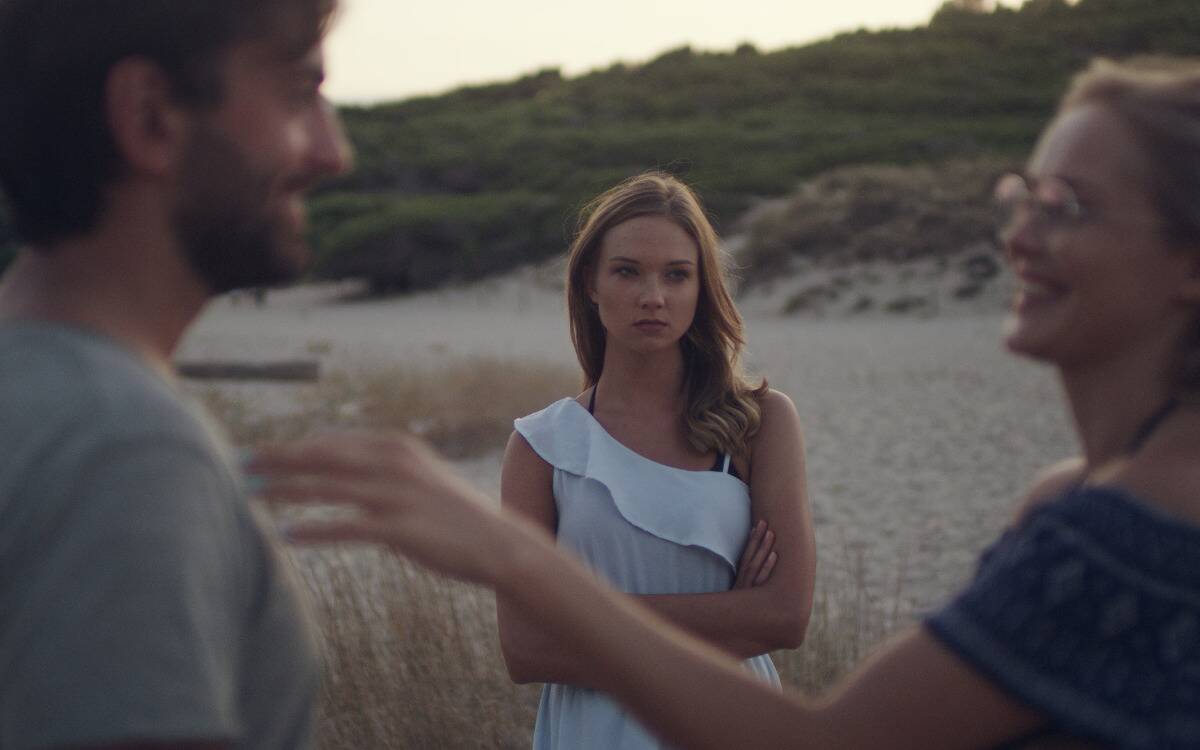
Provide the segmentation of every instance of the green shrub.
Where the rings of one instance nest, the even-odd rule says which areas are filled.
[[[1018,9],[967,0],[951,0],[923,27],[847,33],[813,44],[763,54],[746,45],[730,52],[704,52],[682,46],[641,65],[618,64],[569,79],[549,69],[506,82],[465,87],[440,96],[345,110],[348,131],[358,150],[358,171],[332,182],[323,193],[368,195],[361,223],[330,222],[315,233],[330,263],[320,273],[387,272],[372,277],[384,288],[408,288],[502,269],[562,248],[561,231],[584,201],[628,175],[651,168],[666,168],[695,184],[720,226],[728,227],[761,198],[786,195],[797,182],[848,166],[934,164],[989,155],[1014,162],[1027,152],[1070,76],[1093,57],[1159,52],[1192,54],[1200,45],[1200,19],[1191,0],[1031,0]],[[847,230],[822,229],[816,252],[843,252]],[[518,218],[477,217],[472,199],[495,207],[507,197]],[[875,254],[888,239],[867,226],[867,237],[845,252]],[[896,251],[901,258],[934,251],[908,241]],[[948,219],[933,231],[952,242],[958,221]],[[927,216],[900,230],[911,236],[931,221]]]
[[[509,268],[523,261],[543,258],[562,250],[565,243],[564,217],[556,200],[537,194],[512,192],[469,195],[385,196],[326,195],[314,200],[312,207],[316,261],[313,273],[320,279],[367,278],[377,293],[427,288],[452,280],[472,279]]]

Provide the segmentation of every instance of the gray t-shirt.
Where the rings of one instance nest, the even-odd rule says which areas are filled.
[[[37,323],[11,323],[0,326],[0,747],[5,750],[157,740],[221,740],[246,749],[310,747],[319,674],[316,641],[287,564],[278,554],[247,502],[236,460],[201,410],[133,354],[109,339],[66,327]]]

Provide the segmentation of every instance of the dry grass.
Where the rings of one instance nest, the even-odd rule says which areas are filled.
[[[319,616],[326,649],[326,669],[318,734],[319,746],[330,750],[412,748],[529,748],[540,687],[513,685],[506,676],[496,634],[493,596],[487,591],[447,581],[377,552],[365,550],[302,550],[296,556]],[[858,576],[855,583],[818,596],[805,645],[797,650],[772,654],[784,682],[810,694],[822,692],[857,663],[891,630],[896,618],[880,611]]]
[[[381,553],[363,550],[324,550],[298,552],[299,569],[312,595],[324,638],[326,667],[318,732],[318,747],[336,750],[383,748],[528,748],[538,696],[537,687],[512,685],[505,673],[496,633],[493,596],[489,592],[441,579]]]
[[[540,688],[514,685],[507,678],[498,644],[492,593],[436,577],[379,551],[364,549],[302,549],[293,552],[299,576],[307,585],[323,636],[326,666],[318,734],[319,746],[331,750],[368,750],[378,748],[528,748]],[[338,372],[299,395],[296,412],[265,418],[246,394],[210,387],[200,394],[241,445],[287,438],[329,426],[402,428],[421,433],[450,456],[477,455],[500,448],[511,430],[511,420],[575,390],[578,376],[562,367],[536,366],[493,359],[469,359],[432,371],[395,368],[366,372]],[[825,587],[819,590],[805,645],[801,649],[773,654],[784,682],[810,693],[825,689],[864,657],[900,620],[895,606],[886,612],[865,585],[861,559],[844,553],[835,575],[825,575]]]
[[[810,695],[817,695],[826,691],[860,664],[878,645],[911,621],[912,613],[902,606],[901,588],[905,573],[905,565],[898,566],[894,589],[889,592],[874,592],[867,586],[865,562],[861,553],[851,553],[843,540],[840,558],[832,574],[826,574],[818,586],[805,641],[801,648],[771,654],[783,681]],[[829,567],[828,562],[822,561],[822,566]]]
[[[346,428],[401,429],[421,435],[451,459],[479,456],[503,446],[512,429],[512,419],[531,413],[556,399],[579,392],[580,378],[574,369],[545,363],[482,357],[457,360],[435,369],[399,367],[333,371],[314,386],[279,386],[296,389],[297,408],[281,416],[262,416],[248,398],[217,387],[204,388],[201,397],[239,445],[294,438],[319,429]]]

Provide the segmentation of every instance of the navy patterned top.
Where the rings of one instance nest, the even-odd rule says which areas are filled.
[[[942,643],[1013,696],[1043,714],[1056,733],[1128,749],[1200,748],[1200,527],[1170,517],[1117,489],[1085,486],[1032,511],[1019,526],[1008,531],[982,556],[974,582],[945,608],[928,618],[925,626]]]

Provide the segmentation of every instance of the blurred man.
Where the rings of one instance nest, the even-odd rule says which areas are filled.
[[[318,667],[313,633],[271,544],[248,506],[236,463],[203,414],[179,392],[170,360],[181,337],[210,295],[289,279],[305,265],[303,193],[318,180],[347,168],[349,148],[320,87],[323,77],[321,42],[337,0],[0,0],[0,184],[26,247],[0,284],[0,747],[305,747],[311,744]]]

